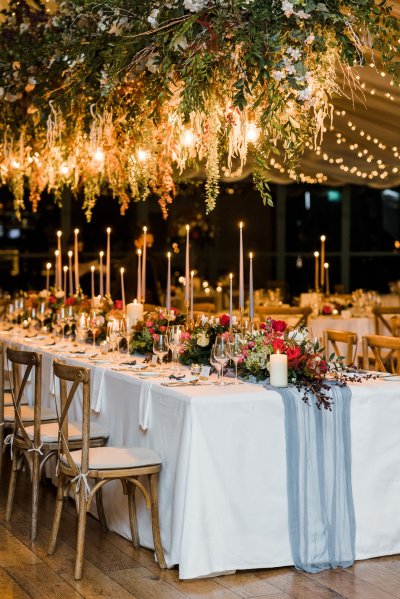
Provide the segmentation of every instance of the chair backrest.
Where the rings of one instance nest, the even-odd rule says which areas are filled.
[[[370,350],[375,358],[374,370],[385,372],[388,372],[386,365],[390,364],[390,371],[394,374],[400,373],[400,338],[377,335],[369,335],[363,337],[362,341],[363,349],[363,368],[369,370],[370,368]],[[386,355],[382,355],[382,350],[387,350]]]
[[[312,312],[312,308],[308,306],[302,307],[266,307],[260,306],[255,308],[255,312],[262,318],[268,318],[268,317],[285,320],[290,320],[294,322],[290,325],[296,328],[302,325],[307,325],[309,316]],[[293,321],[297,316],[299,318]]]
[[[7,358],[8,362],[11,367],[9,371],[11,392],[15,416],[14,435],[18,434],[23,437],[28,446],[37,447],[40,443],[41,402],[42,361],[42,355],[36,352],[18,350],[18,349],[7,348]],[[32,372],[34,379],[34,416],[33,420],[34,428],[34,435],[33,442],[27,434],[21,416],[21,404],[27,384],[31,377]],[[21,371],[24,366],[26,369],[21,377]]]
[[[80,472],[86,474],[88,470],[89,458],[90,416],[90,369],[83,367],[66,365],[55,359],[53,363],[53,368],[54,376],[59,379],[60,398],[58,418],[59,436],[59,460],[62,453],[75,476],[79,475],[79,471],[72,458],[69,450],[68,441],[68,411],[71,405],[73,399],[80,385],[82,385],[83,391],[82,416],[82,455]],[[68,392],[67,383],[72,383]]]
[[[388,335],[393,336],[393,331],[391,319],[390,317],[396,315],[400,315],[400,307],[392,307],[388,306],[384,307],[378,306],[374,307],[372,311],[375,317],[375,335]]]
[[[396,337],[400,337],[400,316],[392,316],[390,319],[390,324],[392,331],[392,336]]]
[[[323,331],[323,344],[328,355],[330,354],[330,345],[332,346],[333,350],[337,356],[343,356],[345,359],[345,365],[348,366],[354,364],[357,356],[358,338],[356,333],[347,331],[341,331],[330,329]],[[345,345],[345,352],[341,351],[338,345],[338,343]]]
[[[0,342],[0,428],[4,431],[4,385],[5,381],[4,372],[4,344]],[[0,452],[2,449],[0,446]]]

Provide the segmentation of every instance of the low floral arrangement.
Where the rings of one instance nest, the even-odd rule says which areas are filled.
[[[136,353],[144,354],[153,351],[154,336],[157,335],[166,333],[169,324],[180,325],[185,325],[185,315],[172,308],[175,317],[168,319],[164,310],[145,313],[143,321],[139,321],[135,327],[130,341],[130,345],[129,349],[131,353],[138,352]]]
[[[202,364],[208,364],[210,359],[211,350],[217,336],[223,334],[227,334],[229,330],[230,318],[228,314],[223,314],[216,318],[206,319],[199,325],[194,328],[188,335],[183,345],[180,357],[181,364],[189,365],[193,363]]]

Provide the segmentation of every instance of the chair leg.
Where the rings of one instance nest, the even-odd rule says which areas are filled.
[[[37,534],[38,505],[39,493],[40,469],[40,461],[38,452],[33,452],[32,465],[32,505],[31,528],[31,541],[35,541]]]
[[[136,507],[135,494],[136,490],[136,486],[128,481],[127,480],[128,496],[128,500],[129,516],[132,539],[133,546],[136,548],[140,548],[140,542],[137,523]]]
[[[75,580],[79,580],[82,578],[83,560],[84,555],[85,533],[87,512],[86,509],[86,501],[84,495],[84,490],[85,489],[81,488],[79,494],[79,507],[78,520],[77,543],[76,553],[75,570]]]
[[[3,465],[4,457],[4,423],[0,423],[0,479],[1,481]]]
[[[11,517],[13,503],[14,499],[16,484],[19,463],[19,452],[15,447],[12,462],[12,466],[10,479],[9,484],[7,500],[5,519],[8,523]]]
[[[64,477],[60,472],[58,479],[57,493],[56,500],[55,510],[52,528],[48,549],[48,555],[53,555],[56,545],[60,522],[63,505],[64,493]]]
[[[153,538],[155,549],[156,554],[157,558],[160,568],[164,569],[167,567],[161,542],[159,522],[158,499],[158,472],[153,474],[149,474],[150,488],[151,511]]]
[[[100,487],[96,493],[96,504],[102,532],[105,533],[107,532],[107,523],[104,509],[102,487]],[[98,481],[98,479],[96,479],[96,484]]]

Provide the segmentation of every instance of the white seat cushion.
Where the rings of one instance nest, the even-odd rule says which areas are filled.
[[[89,469],[96,470],[107,470],[131,468],[141,467],[161,464],[161,459],[152,449],[141,447],[132,447],[128,448],[120,447],[99,447],[89,449]],[[81,449],[70,453],[75,464],[80,468],[81,462]],[[67,464],[65,456],[61,456],[61,460]]]
[[[42,424],[40,428],[41,437],[41,441],[45,443],[55,443],[58,439],[58,423],[54,423]],[[68,423],[68,440],[71,441],[82,440],[82,423],[78,421],[73,421]],[[104,428],[95,423],[91,423],[90,428],[90,439],[99,438],[108,438],[109,434]],[[34,427],[30,426],[25,429],[29,437],[33,440],[34,434]]]
[[[33,406],[25,405],[21,405],[21,415],[23,421],[34,421],[34,410]],[[41,421],[52,420],[56,420],[56,411],[50,408],[46,408],[42,407],[41,412]],[[4,407],[4,422],[14,422],[14,407]]]

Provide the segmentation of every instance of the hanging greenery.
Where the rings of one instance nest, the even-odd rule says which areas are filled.
[[[46,4],[32,0],[11,0],[0,25],[0,178],[13,189],[17,214],[24,206],[24,189],[26,182],[34,211],[44,190],[50,190],[58,201],[65,184],[76,192],[83,188],[84,208],[89,219],[97,197],[103,192],[111,192],[119,201],[123,213],[131,200],[145,200],[150,193],[156,194],[165,216],[174,194],[174,184],[188,167],[205,171],[206,207],[211,211],[217,200],[220,174],[240,173],[252,150],[254,180],[265,202],[269,202],[267,162],[272,154],[280,154],[295,177],[296,162],[306,145],[318,147],[333,114],[331,101],[335,94],[351,94],[357,83],[353,70],[368,59],[399,81],[399,23],[391,14],[390,2],[339,0],[168,0],[111,0],[99,3],[70,0],[49,11]]]

